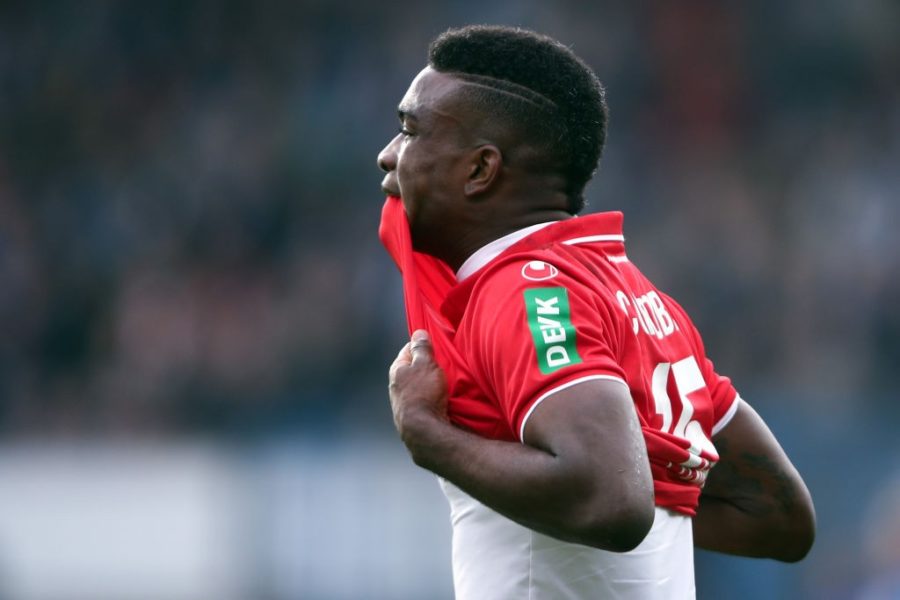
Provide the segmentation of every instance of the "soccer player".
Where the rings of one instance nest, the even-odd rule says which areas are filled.
[[[693,547],[785,561],[800,561],[812,545],[815,528],[814,508],[803,481],[761,418],[707,358],[700,335],[683,309],[642,275],[625,252],[621,213],[611,212],[573,218],[583,207],[583,188],[596,169],[605,137],[607,111],[602,88],[594,73],[564,45],[534,32],[502,27],[473,26],[445,32],[430,45],[428,65],[416,76],[399,105],[400,132],[378,155],[387,195],[379,234],[401,269],[411,338],[390,369],[390,399],[396,426],[415,463],[437,474],[452,507],[454,584],[458,599],[586,598],[677,599],[694,597]]]

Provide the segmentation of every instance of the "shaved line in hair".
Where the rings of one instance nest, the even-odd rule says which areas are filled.
[[[558,110],[558,105],[547,97],[527,87],[508,80],[493,77],[462,72],[448,72],[446,73],[462,80],[467,84],[487,88],[492,91],[512,96],[519,100],[530,103],[543,110]]]

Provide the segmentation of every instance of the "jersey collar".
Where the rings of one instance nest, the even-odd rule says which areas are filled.
[[[452,326],[457,327],[464,313],[470,295],[480,279],[483,268],[501,258],[502,255],[524,254],[556,244],[570,246],[593,243],[603,243],[605,249],[618,256],[624,255],[623,216],[622,212],[604,212],[581,217],[534,225],[512,233],[486,245],[470,257],[457,272],[458,283],[449,292],[441,304],[440,311]]]
[[[457,282],[462,282],[511,247],[516,245],[516,250],[523,250],[536,247],[553,242],[568,245],[595,242],[608,242],[624,244],[623,227],[623,213],[616,211],[610,211],[586,216],[537,224],[521,229],[490,242],[471,255],[456,272]]]
[[[555,221],[550,221],[529,226],[506,235],[491,242],[482,247],[474,253],[461,265],[456,274],[457,281],[461,282],[490,262],[505,250],[517,242],[538,231],[557,222]]]

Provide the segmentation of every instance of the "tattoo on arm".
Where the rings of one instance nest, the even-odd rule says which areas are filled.
[[[766,517],[776,511],[787,515],[797,506],[797,491],[792,483],[792,478],[770,457],[762,453],[742,452],[736,456],[729,456],[727,440],[718,440],[716,445],[723,460],[712,470],[703,494],[729,502],[748,512]]]

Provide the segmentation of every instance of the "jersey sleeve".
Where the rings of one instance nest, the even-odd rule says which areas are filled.
[[[730,378],[720,374],[716,370],[713,363],[706,355],[702,340],[696,328],[692,325],[692,329],[697,356],[701,367],[701,371],[711,398],[713,411],[711,435],[715,435],[720,430],[730,421],[738,407],[739,396]]]
[[[591,379],[610,379],[625,382],[625,375],[616,360],[621,327],[608,300],[564,273],[563,268],[540,261],[517,260],[503,266],[481,283],[468,313],[465,331],[465,352],[483,387],[497,404],[512,430],[521,441],[526,421],[537,405],[558,391]],[[553,276],[538,279],[541,274]]]
[[[713,403],[713,414],[712,435],[717,434],[731,419],[738,408],[740,397],[737,391],[732,384],[731,379],[716,372],[712,361],[704,356],[702,371]]]

